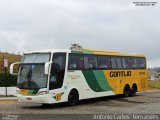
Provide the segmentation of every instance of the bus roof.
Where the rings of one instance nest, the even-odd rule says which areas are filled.
[[[49,49],[47,50],[39,50],[26,52],[23,54],[27,54],[38,53],[47,53],[60,52],[70,52],[72,50],[66,49]]]
[[[80,49],[76,50],[78,49],[74,50],[72,50],[72,52],[77,53],[92,54],[108,55],[123,56],[134,56],[141,57],[145,57],[145,55],[143,54],[135,54],[131,53],[133,54],[124,53],[117,51],[105,50],[93,49],[87,48],[84,48]]]
[[[108,55],[123,56],[134,56],[141,57],[145,57],[145,55],[143,54],[134,54],[124,53],[117,51],[105,50],[93,49],[87,48],[84,48],[80,49],[71,49],[73,50],[67,49],[56,49],[42,50],[35,51],[23,53],[25,54],[40,53],[44,53],[49,52],[53,53],[54,52],[63,52],[72,53],[87,54],[95,54],[104,55]]]

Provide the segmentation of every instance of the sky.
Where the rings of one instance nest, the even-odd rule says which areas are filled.
[[[147,59],[147,63],[148,67],[160,67],[160,10],[160,4],[159,0],[154,0],[156,2],[155,6],[135,6],[134,2],[152,2],[153,0],[0,0],[0,51],[17,52],[24,52],[37,50],[54,49],[58,48],[63,49],[70,48],[70,44],[77,43],[85,48],[89,48],[110,50],[114,50],[126,53],[142,53],[146,55]]]

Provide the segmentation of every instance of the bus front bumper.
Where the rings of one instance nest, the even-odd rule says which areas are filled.
[[[43,103],[50,104],[49,98],[50,98],[48,94],[44,95],[28,96],[26,96],[18,94],[17,96],[17,100],[21,102],[34,103]]]

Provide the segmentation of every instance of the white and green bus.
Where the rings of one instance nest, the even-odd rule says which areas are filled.
[[[11,64],[10,69],[10,73],[14,75],[14,65],[19,64],[19,69],[17,81],[17,99],[22,102],[29,102],[46,104],[50,104],[63,102],[67,102],[71,105],[75,105],[79,100],[91,98],[121,94],[123,94],[126,96],[134,96],[137,91],[142,91],[146,90],[147,86],[147,77],[146,60],[144,55],[140,54],[126,54],[118,52],[112,51],[108,51],[88,49],[62,50],[57,49],[49,50],[25,53],[22,58],[20,62],[15,63]]]

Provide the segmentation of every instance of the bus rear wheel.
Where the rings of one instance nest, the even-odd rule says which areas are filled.
[[[71,106],[73,106],[77,104],[79,100],[79,98],[78,91],[74,90],[71,90],[68,97],[68,104]]]
[[[130,94],[130,89],[129,85],[125,85],[123,92],[123,96],[126,97],[128,97]]]
[[[130,91],[130,96],[132,97],[136,95],[137,90],[137,86],[135,85],[133,85]]]

